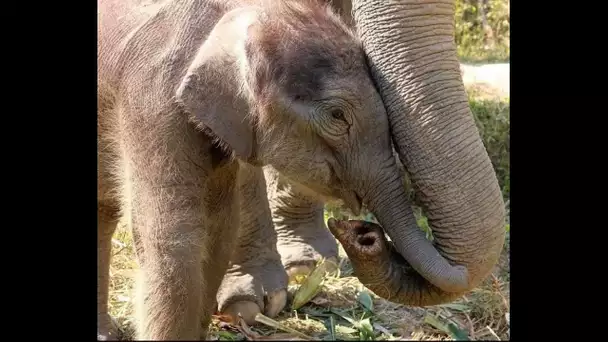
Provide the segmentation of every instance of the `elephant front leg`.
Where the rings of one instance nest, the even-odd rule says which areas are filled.
[[[211,316],[215,307],[217,290],[226,270],[238,228],[238,204],[236,193],[238,163],[225,158],[220,161],[213,160],[208,152],[212,147],[208,139],[185,122],[181,125],[171,122],[159,122],[156,127],[163,127],[162,131],[151,130],[149,125],[127,121],[131,124],[124,130],[132,133],[123,135],[123,173],[122,194],[124,209],[130,216],[130,224],[137,241],[137,258],[140,266],[136,284],[135,310],[137,327],[137,339],[150,340],[198,340],[205,338]]]
[[[267,189],[272,217],[277,237],[277,248],[281,256],[282,262],[288,274],[290,280],[299,275],[306,275],[313,269],[316,262],[323,258],[329,261],[327,271],[331,272],[337,269],[338,248],[336,240],[327,228],[324,222],[324,204],[320,199],[308,190],[280,175],[277,171],[270,167],[265,167],[264,171],[267,184]]]
[[[165,187],[146,187],[139,183],[137,187],[149,190],[138,195],[145,202],[138,206],[132,219],[133,229],[137,230],[142,246],[137,257],[141,259],[141,276],[138,280],[138,299],[136,309],[138,320],[138,338],[148,340],[197,340],[205,337],[215,303],[215,296],[227,266],[238,226],[238,207],[234,186],[229,183],[236,182],[236,166],[219,171],[224,174],[209,179],[204,183]]]
[[[198,187],[199,196],[192,195],[191,190],[178,186],[153,191],[150,185],[146,195],[141,194],[139,202],[145,202],[136,207],[132,221],[133,227],[137,232],[143,248],[137,256],[140,267],[136,285],[137,293],[135,308],[137,319],[137,338],[147,340],[192,340],[199,339],[201,335],[201,323],[203,319],[203,290],[206,286],[202,268],[203,262],[209,262],[212,257],[210,252],[211,236],[205,233],[205,220],[202,216],[203,209],[201,199],[202,187]]]
[[[255,324],[255,314],[262,312],[267,316],[274,317],[286,306],[287,292],[287,276],[284,269],[276,246],[277,240],[273,225],[267,198],[265,179],[261,168],[242,164],[239,174],[240,182],[239,194],[241,207],[240,214],[240,229],[237,245],[231,257],[231,263],[220,288],[217,298],[219,311],[223,314],[230,316],[235,323],[239,312],[248,324]]]

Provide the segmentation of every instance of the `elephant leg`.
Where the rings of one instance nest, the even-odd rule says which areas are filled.
[[[164,188],[165,196],[147,196],[150,205],[154,203],[162,207],[149,210],[142,208],[134,210],[132,222],[136,237],[141,245],[136,252],[141,272],[137,280],[137,293],[136,310],[138,318],[138,338],[150,340],[196,340],[205,338],[210,318],[216,303],[215,298],[234,245],[238,223],[235,218],[239,214],[235,191],[221,181],[216,181],[212,178],[206,182],[206,186],[184,186]],[[162,198],[171,198],[175,200],[168,204]],[[155,227],[156,223],[164,223],[164,227]],[[204,193],[204,199],[196,199]],[[231,170],[223,170],[229,174]],[[234,171],[236,181],[236,167]]]
[[[118,331],[111,318],[108,312],[109,271],[111,259],[111,239],[118,223],[118,208],[108,205],[102,203],[98,203],[98,214],[97,218],[98,230],[98,254],[97,258],[98,270],[97,308],[98,318],[97,324],[98,334],[98,340],[117,340]]]
[[[280,174],[271,167],[265,167],[264,171],[267,184],[267,189],[272,217],[277,237],[277,248],[281,256],[282,262],[288,274],[290,280],[301,274],[308,274],[312,269],[317,261],[323,258],[334,263],[326,270],[331,271],[337,267],[338,248],[336,240],[327,228],[324,222],[324,204],[314,193],[300,185],[291,181]]]
[[[240,218],[240,227],[237,245],[232,255],[230,266],[224,278],[217,297],[219,311],[223,314],[230,316],[235,323],[239,312],[248,324],[255,324],[255,314],[262,312],[267,316],[274,317],[284,308],[286,301],[287,276],[284,269],[276,246],[277,238],[274,230],[266,192],[266,185],[262,169],[258,167],[242,164],[239,172]]]
[[[143,121],[137,112],[121,116],[121,131],[126,133],[118,136],[121,151],[116,178],[120,180],[122,211],[129,216],[128,222],[133,232],[139,269],[136,281],[135,312],[137,329],[136,338],[146,340],[197,340],[205,338],[216,301],[216,294],[227,267],[238,230],[238,200],[237,196],[238,164],[212,145],[211,140],[180,116],[155,116],[151,113]]]

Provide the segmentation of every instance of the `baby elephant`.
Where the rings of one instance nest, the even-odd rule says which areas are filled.
[[[240,259],[228,264],[236,247],[250,237],[240,223],[256,220],[242,215],[239,185],[246,167],[274,169],[290,183],[325,199],[341,199],[356,215],[364,202],[392,241],[386,243],[378,225],[330,222],[329,227],[345,246],[363,283],[385,298],[408,305],[433,305],[452,300],[476,286],[487,276],[498,259],[504,240],[504,204],[492,165],[475,126],[459,72],[453,29],[454,8],[452,0],[352,1],[352,18],[358,30],[358,37],[324,0],[98,0],[98,335],[105,339],[113,338],[107,303],[111,237],[120,216],[131,226],[140,271],[135,305],[138,340],[195,340],[205,337],[213,308],[251,299],[217,291],[224,278],[229,282],[244,273]],[[392,141],[407,171],[418,200],[425,208],[435,240],[433,245],[418,227],[392,151]],[[280,208],[291,197],[278,195],[273,208]],[[245,295],[253,282],[242,281]]]
[[[108,273],[111,235],[121,214],[127,218],[132,229],[141,275],[138,279],[136,305],[138,339],[161,340],[193,340],[205,337],[219,287],[236,241],[239,224],[238,178],[241,165],[271,166],[283,175],[325,198],[342,199],[356,214],[370,192],[398,173],[392,153],[387,116],[371,78],[360,42],[348,26],[323,1],[239,1],[181,0],[143,3],[135,0],[99,0],[98,49],[98,310],[99,314],[98,333],[102,338],[110,338],[111,325],[107,310]],[[372,172],[370,165],[381,166],[387,172]]]
[[[251,294],[241,300],[231,293],[217,293],[222,281],[244,273],[237,259],[228,267],[236,247],[249,237],[240,224],[248,221],[240,207],[240,187],[245,167],[270,168],[301,188],[325,199],[340,199],[357,215],[364,202],[382,225],[392,244],[384,243],[379,226],[355,224],[355,233],[347,233],[352,223],[329,222],[331,230],[345,246],[363,283],[387,299],[410,305],[434,305],[456,298],[483,281],[497,260],[504,241],[504,205],[496,177],[473,120],[459,74],[453,36],[453,3],[424,0],[392,1],[352,0],[352,15],[360,37],[322,0],[98,0],[98,336],[112,339],[112,324],[107,312],[108,280],[111,236],[120,216],[131,226],[140,272],[135,306],[138,340],[193,340],[205,337],[213,308],[240,300],[251,304]],[[437,244],[433,245],[418,227],[393,154],[392,140],[426,211]],[[273,196],[279,203],[291,197]],[[383,92],[384,104],[375,85]]]

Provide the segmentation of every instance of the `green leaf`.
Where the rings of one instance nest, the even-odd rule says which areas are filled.
[[[359,329],[367,333],[368,334],[373,335],[373,328],[369,318],[366,318],[366,319],[359,321]]]
[[[370,312],[373,312],[373,301],[368,291],[365,290],[360,292],[358,297],[358,301],[364,308]]]
[[[337,325],[336,327],[336,331],[340,331],[343,333],[348,334],[352,334],[357,332],[358,330],[353,328],[341,325]]]
[[[330,311],[337,315],[341,317],[350,323],[354,325],[356,325],[356,321],[351,317],[347,314],[343,312],[334,309],[330,309]]]
[[[229,341],[233,341],[237,339],[237,335],[234,333],[227,331],[219,331],[218,334],[218,340]]]
[[[471,310],[468,306],[464,304],[453,303],[449,303],[447,304],[443,304],[439,306],[443,307],[448,308],[456,311],[467,312]]]
[[[458,328],[455,324],[451,323],[448,323],[448,328],[453,339],[459,341],[469,341],[469,338],[467,332],[463,330]]]
[[[376,221],[374,215],[372,213],[368,213],[365,217],[365,220],[370,222],[374,222]]]
[[[444,323],[440,322],[436,317],[431,315],[432,314],[427,314],[424,319],[424,322],[438,329],[447,333],[449,333],[449,331]]]
[[[325,320],[325,326],[326,328],[330,333],[331,340],[336,340],[336,331],[335,320],[333,315],[331,315],[330,314],[329,319]]]
[[[459,329],[454,323],[450,322],[445,323],[440,321],[435,317],[429,314],[425,316],[424,322],[438,329],[451,336],[454,340],[465,341],[469,340],[468,334],[463,330]]]
[[[315,268],[306,278],[302,284],[298,289],[294,295],[292,306],[292,310],[296,310],[303,306],[315,296],[320,290],[320,286],[324,279],[325,275],[325,271],[324,262]]]

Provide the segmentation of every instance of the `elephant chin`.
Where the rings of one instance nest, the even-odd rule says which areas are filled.
[[[362,200],[356,192],[349,190],[341,190],[339,196],[343,201],[345,206],[349,208],[354,216],[359,216],[361,212],[362,206]]]

